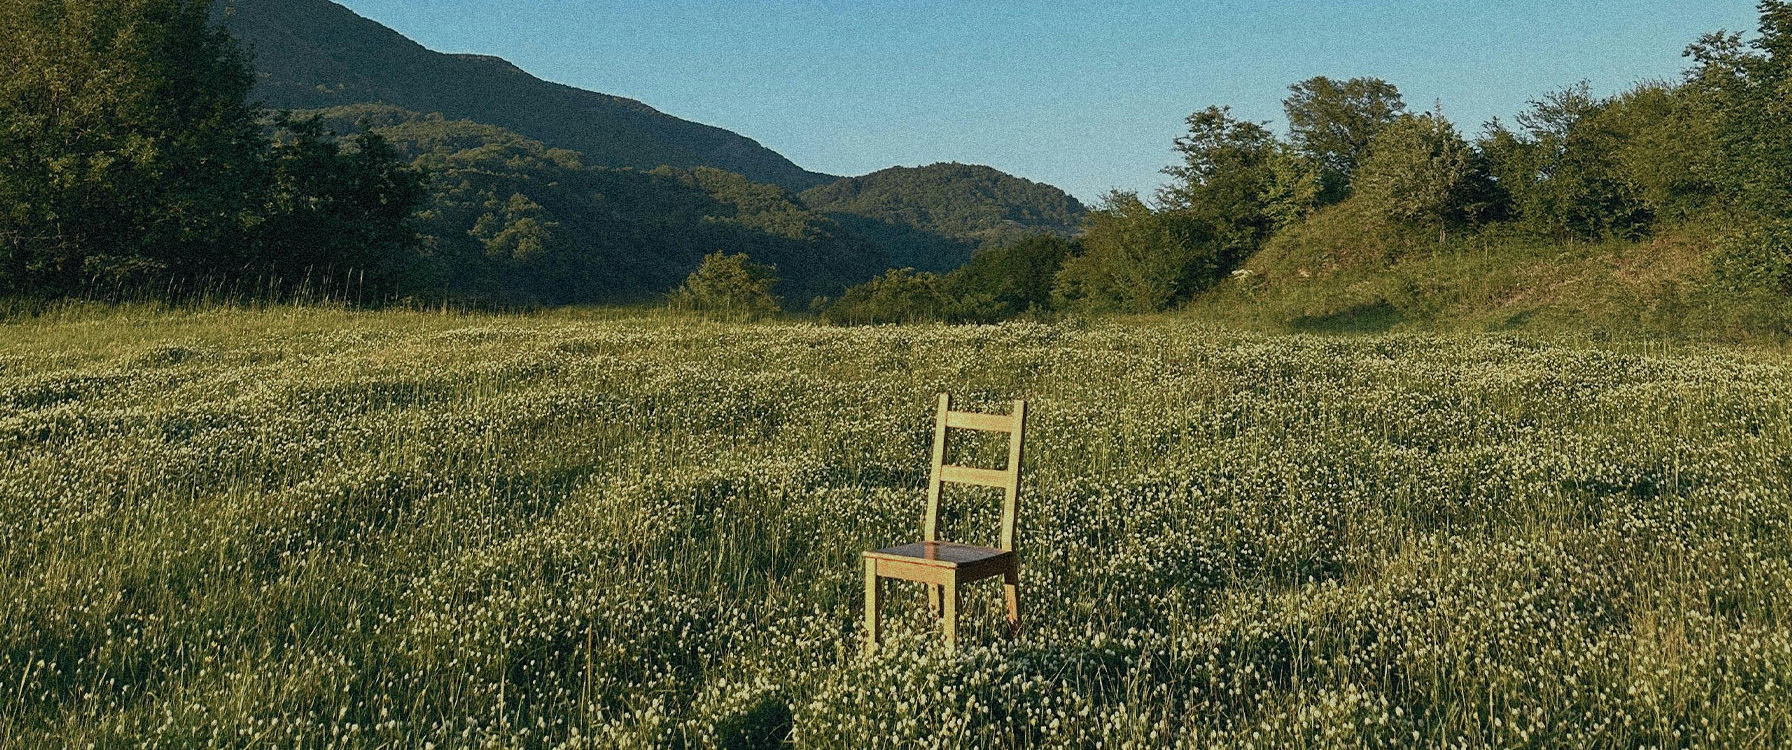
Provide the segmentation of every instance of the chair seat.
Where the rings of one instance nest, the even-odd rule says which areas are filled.
[[[909,577],[900,572],[911,565],[956,575],[959,579],[978,578],[1008,570],[1015,565],[1015,552],[972,545],[944,542],[918,542],[862,554],[865,558],[896,563],[897,565],[879,565],[879,572],[890,577]]]

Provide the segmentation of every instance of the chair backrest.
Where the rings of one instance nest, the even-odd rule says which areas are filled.
[[[1013,551],[1027,415],[1027,401],[1021,400],[1014,401],[1011,415],[999,415],[953,411],[951,395],[942,393],[939,397],[924,529],[924,541],[937,541],[939,506],[943,484],[950,483],[996,488],[1004,491],[999,549]],[[1007,433],[1010,438],[1007,467],[1003,469],[987,469],[944,464],[949,429],[966,429],[979,431]]]

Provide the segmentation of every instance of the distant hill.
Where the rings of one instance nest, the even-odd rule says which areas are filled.
[[[842,179],[804,192],[801,197],[806,206],[887,247],[897,265],[923,270],[946,271],[963,265],[978,246],[1039,232],[1073,236],[1086,209],[1079,201],[1056,187],[1019,178],[985,166],[948,163],[919,167],[895,167],[859,177]]]
[[[814,296],[838,294],[844,286],[869,279],[890,265],[883,249],[800,205],[790,191],[713,168],[636,170],[590,166],[577,151],[556,148],[496,126],[415,113],[388,105],[363,105],[297,113],[302,117],[318,117],[335,133],[355,132],[363,124],[385,138],[429,176],[428,202],[418,221],[429,251],[417,285],[463,298],[510,304],[585,304],[652,300],[676,286],[712,251],[745,252],[758,261],[776,265],[784,281],[776,291],[799,310]]]
[[[669,116],[640,102],[544,81],[501,59],[487,56],[445,54],[431,51],[395,31],[328,0],[231,0],[225,25],[252,47],[260,80],[256,94],[272,108],[313,109],[376,102],[499,126],[554,146],[580,151],[588,165],[651,169],[665,164],[677,168],[714,167],[798,191],[824,184],[837,178],[804,170],[777,153],[738,133]]]

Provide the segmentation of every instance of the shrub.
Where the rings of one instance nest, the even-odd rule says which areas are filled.
[[[1472,149],[1440,113],[1405,117],[1380,132],[1374,140],[1368,157],[1362,165],[1355,184],[1363,201],[1390,222],[1410,228],[1435,229],[1442,238],[1450,226],[1467,222],[1477,177]]]
[[[729,255],[719,251],[705,256],[701,266],[669,297],[673,309],[700,313],[710,317],[738,320],[759,319],[777,314],[781,309],[780,301],[771,291],[779,281],[775,266],[752,262],[745,253]]]
[[[912,269],[893,269],[870,281],[847,289],[839,299],[823,306],[821,316],[824,321],[835,324],[876,324],[957,320],[957,305],[947,289],[943,278],[932,272],[917,272]]]
[[[1072,254],[1072,242],[1056,235],[1038,234],[1011,243],[988,246],[978,251],[967,265],[946,278],[946,286],[958,299],[960,308],[981,308],[975,300],[987,300],[992,317],[1001,318],[1046,311],[1051,308],[1053,284],[1064,263]]]
[[[1219,270],[1219,260],[1200,223],[1177,211],[1155,211],[1133,193],[1116,192],[1109,196],[1104,206],[1090,213],[1082,240],[1083,252],[1066,260],[1053,292],[1058,306],[1085,311],[1151,312],[1166,309],[1212,283]]]

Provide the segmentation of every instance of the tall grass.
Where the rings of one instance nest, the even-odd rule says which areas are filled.
[[[1777,353],[1684,344],[1617,351],[1504,335],[1278,336],[1183,322],[845,329],[584,313],[505,316],[270,307],[265,309],[68,311],[0,324],[0,747],[16,747],[928,747],[1780,747],[1792,742],[1792,367]],[[916,589],[893,592],[893,644],[871,660],[858,656],[859,551],[913,540],[918,532],[933,394],[944,390],[991,409],[1024,395],[1036,409],[1021,522],[1025,637],[1003,642],[997,588],[971,592],[961,654],[942,654]],[[968,492],[948,499],[948,536],[992,542],[998,503]]]
[[[1406,331],[1525,332],[1546,335],[1587,335],[1616,340],[1644,338],[1782,344],[1792,339],[1792,304],[1777,290],[1737,288],[1720,280],[1712,267],[1730,228],[1714,222],[1665,228],[1655,237],[1640,241],[1563,242],[1516,231],[1494,229],[1453,236],[1447,242],[1403,236],[1365,223],[1353,202],[1331,208],[1274,239],[1233,277],[1191,303],[1189,312],[1203,320],[1256,330],[1331,333]]]

